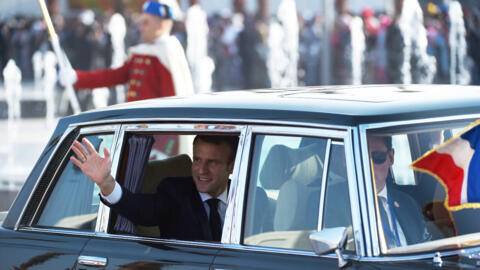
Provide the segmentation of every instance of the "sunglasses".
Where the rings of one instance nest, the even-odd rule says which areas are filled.
[[[382,164],[386,161],[387,157],[389,151],[388,150],[386,151],[375,151],[371,152],[371,156],[372,160],[375,164]]]

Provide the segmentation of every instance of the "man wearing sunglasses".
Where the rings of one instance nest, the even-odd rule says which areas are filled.
[[[427,229],[419,207],[413,198],[400,190],[396,189],[390,169],[394,162],[394,156],[395,152],[392,146],[392,137],[388,136],[368,136],[368,143],[370,160],[373,167],[375,186],[384,235],[387,247],[391,248],[423,242],[429,240],[431,236]]]

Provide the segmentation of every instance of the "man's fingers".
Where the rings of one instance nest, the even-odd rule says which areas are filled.
[[[82,155],[86,157],[88,155],[88,151],[87,150],[80,142],[76,141],[74,141],[74,146],[79,150]]]
[[[106,148],[108,147],[104,147],[103,152],[104,150],[104,155],[105,159],[108,159],[106,160],[110,159],[110,153],[108,149]]]
[[[97,152],[94,147],[91,143],[87,138],[83,138],[82,140],[83,142],[87,147],[90,153],[90,154],[97,153]]]
[[[81,168],[82,164],[80,161],[73,156],[71,156],[70,159],[70,161],[78,167]]]
[[[85,157],[83,153],[78,149],[79,148],[75,146],[77,145],[73,145],[72,148],[72,149],[76,155],[78,159],[79,158],[81,160],[85,159]]]

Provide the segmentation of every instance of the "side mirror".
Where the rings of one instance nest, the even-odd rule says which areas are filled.
[[[345,227],[337,227],[333,228],[329,228],[318,232],[314,232],[309,235],[310,240],[313,248],[316,254],[320,255],[328,253],[335,251],[338,259],[338,264],[339,268],[345,267],[348,263],[343,257],[342,250],[345,244],[347,239],[348,229]]]

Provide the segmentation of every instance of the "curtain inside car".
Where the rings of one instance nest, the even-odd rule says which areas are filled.
[[[153,137],[148,135],[134,135],[129,138],[128,143],[129,147],[127,165],[125,173],[124,187],[133,193],[138,193],[141,189],[145,171],[154,141]],[[135,224],[123,216],[119,215],[114,226],[114,231],[130,234],[136,234],[137,230]]]

